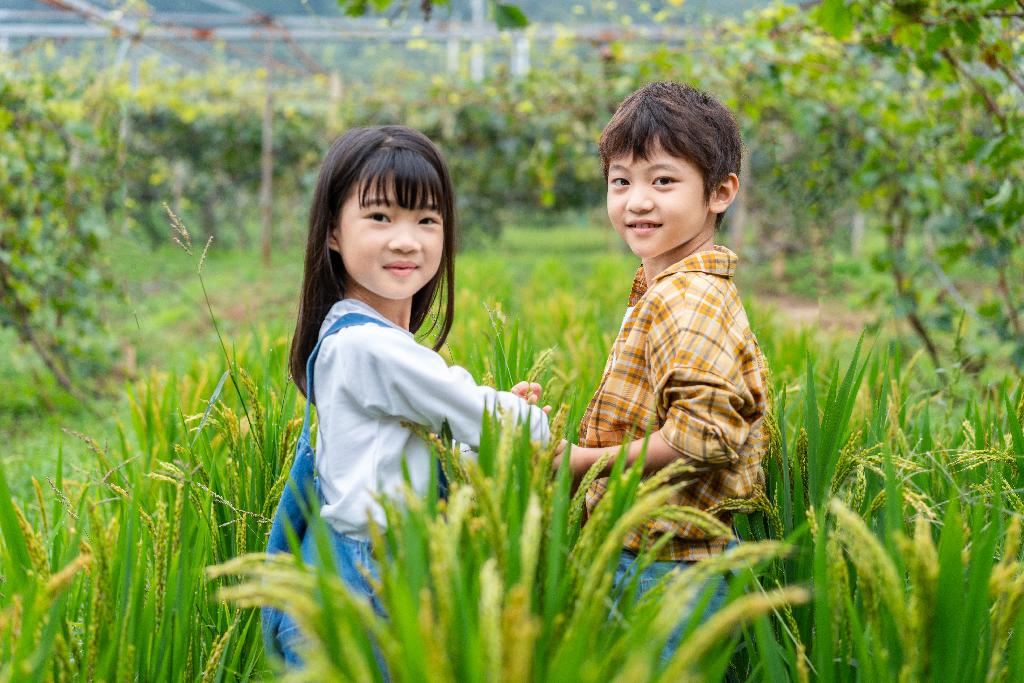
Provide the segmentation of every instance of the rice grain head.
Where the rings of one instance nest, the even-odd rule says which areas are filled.
[[[808,472],[808,450],[809,446],[807,430],[801,426],[796,445],[795,456],[800,469],[804,500],[810,503]]]
[[[695,666],[708,655],[711,650],[722,643],[739,626],[753,621],[765,614],[776,611],[785,605],[800,605],[809,601],[810,593],[805,587],[789,586],[762,593],[753,593],[745,595],[726,605],[695,630],[669,661],[659,681],[678,681],[696,675]]]
[[[915,520],[913,539],[909,539],[902,534],[895,538],[907,568],[910,590],[908,610],[910,633],[907,638],[908,642],[912,640],[924,645],[928,642],[928,633],[935,616],[934,609],[939,573],[938,554],[931,535],[931,524],[925,516],[919,514]],[[930,647],[918,646],[904,653],[905,663],[900,676],[905,680],[921,680],[929,671]]]
[[[911,631],[903,590],[903,582],[892,560],[880,542],[867,526],[864,519],[844,505],[839,499],[833,498],[828,509],[836,519],[835,532],[847,551],[847,555],[857,570],[858,587],[864,592],[868,618],[874,621],[879,633],[884,632],[877,609],[880,604],[885,606],[896,625],[898,631],[906,638]],[[913,647],[912,642],[903,645]]]
[[[536,492],[531,492],[523,522],[523,527],[520,542],[520,559],[521,575],[520,584],[528,595],[532,593],[543,536],[542,522],[543,514],[539,498]]]
[[[36,477],[32,476],[30,479],[35,494],[37,505],[39,511],[42,530],[41,536],[45,538],[49,537],[49,524],[46,512],[46,507],[41,486]]]
[[[489,672],[488,678],[499,678],[503,661],[502,640],[502,605],[503,583],[495,558],[489,558],[480,569],[480,587],[479,620],[484,651],[485,671]]]
[[[255,382],[249,373],[243,367],[239,367],[239,376],[244,387],[250,398],[250,403],[249,407],[251,411],[249,414],[252,420],[251,431],[253,435],[255,444],[261,453],[265,453],[263,440],[265,432],[266,417],[264,411],[264,407],[260,397],[260,392]]]
[[[215,640],[209,657],[203,671],[202,676],[202,681],[213,681],[215,677],[228,641],[233,633],[242,613],[237,611],[235,617],[225,631]]]
[[[826,568],[826,575],[829,581],[826,587],[831,605],[843,605],[848,595],[852,594],[847,562],[843,554],[842,548],[836,534],[829,534],[826,543],[826,556],[830,559]],[[842,649],[845,654],[847,663],[854,662],[853,639],[848,621],[845,617],[845,611],[841,609],[835,609],[831,615],[831,622],[833,637],[837,644],[837,649]]]
[[[1019,517],[1013,516],[1007,526],[1002,557],[993,569],[989,584],[989,595],[993,604],[990,613],[990,624],[993,645],[989,660],[986,681],[1005,680],[1009,672],[1009,663],[1006,659],[1005,655],[1010,639],[1014,634],[1014,628],[1024,604],[1024,568],[1018,558],[1021,544],[1021,525]]]
[[[46,594],[48,598],[52,599],[69,584],[78,573],[89,566],[93,559],[91,554],[79,554],[61,570],[51,576],[47,582],[46,587]]]
[[[505,598],[505,606],[502,617],[502,633],[504,661],[501,670],[501,679],[506,683],[514,683],[529,680],[533,662],[536,641],[541,631],[540,619],[530,609],[531,594],[521,583],[510,588]]]
[[[50,574],[49,562],[43,540],[28,521],[20,507],[12,498],[10,507],[14,510],[18,525],[28,550],[29,557],[34,573],[44,582],[49,578]]]

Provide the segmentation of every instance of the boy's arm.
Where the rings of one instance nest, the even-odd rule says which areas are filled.
[[[579,479],[597,462],[607,454],[618,455],[623,446],[619,445],[596,448],[588,448],[565,443],[556,467],[568,456],[569,466],[575,478]],[[646,454],[644,461],[644,474],[649,475],[665,467],[679,458],[681,453],[671,446],[659,430],[651,434],[647,441]],[[629,444],[625,452],[626,463],[631,466],[639,457],[645,447],[642,439]],[[615,462],[613,457],[598,476],[605,477],[609,475]]]
[[[741,332],[735,328],[736,321],[725,313],[726,308],[707,286],[705,278],[695,278],[682,296],[677,296],[656,313],[648,335],[648,378],[654,394],[661,436],[678,455],[699,470],[711,470],[729,466],[739,459],[738,451],[746,441],[760,409],[744,377],[746,345],[736,342]]]
[[[663,427],[652,433],[647,441],[644,463],[644,474],[649,475],[682,458],[699,470],[709,470],[727,466],[738,458],[735,448],[746,440],[751,425],[735,409],[743,401],[717,378],[698,379],[699,373],[690,369],[676,369],[666,379],[666,386],[658,393],[668,404]],[[555,463],[558,468],[566,458],[575,478],[582,478],[592,465],[609,453],[613,455],[599,476],[608,476],[622,445],[594,448],[565,444],[561,456]],[[630,442],[625,451],[626,463],[631,465],[644,450],[644,440]]]
[[[740,362],[722,335],[726,325],[715,317],[715,309],[689,297],[674,300],[672,311],[652,300],[653,321],[648,336],[648,376],[657,404],[658,419],[662,426],[649,437],[644,467],[645,474],[650,474],[681,458],[699,470],[710,470],[727,466],[738,459],[737,449],[746,441],[753,421],[756,403],[748,387],[742,381],[738,384],[724,378],[723,374],[733,375]],[[617,445],[603,448],[584,448],[573,446],[567,456],[572,471],[579,476],[609,451],[616,455],[621,447]],[[643,449],[643,441],[631,443],[625,455],[629,464],[635,461]],[[610,472],[610,463],[603,475]]]

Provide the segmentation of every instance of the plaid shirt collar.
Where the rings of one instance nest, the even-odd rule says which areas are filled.
[[[711,250],[697,252],[690,255],[670,266],[654,277],[654,283],[681,272],[702,272],[722,277],[729,278],[733,277],[738,263],[738,256],[726,247],[715,244]],[[629,305],[634,306],[647,291],[646,276],[642,264],[635,275],[629,299]]]

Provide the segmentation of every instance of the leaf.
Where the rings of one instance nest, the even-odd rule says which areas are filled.
[[[338,0],[339,7],[343,10],[344,14],[348,16],[357,17],[365,15],[368,9],[366,0]]]
[[[980,24],[976,18],[973,17],[955,22],[954,29],[961,39],[968,44],[977,44],[981,36],[982,31]]]
[[[495,3],[495,21],[499,29],[520,29],[528,26],[529,21],[525,14],[518,6],[507,3]]]
[[[944,48],[949,42],[951,34],[950,27],[946,24],[942,24],[927,31],[925,41],[925,46],[928,53],[932,54]]]
[[[989,208],[1004,205],[1011,197],[1013,193],[1013,185],[1008,177],[1001,185],[997,193],[985,201],[985,206]]]
[[[818,24],[827,32],[840,39],[850,34],[854,27],[854,20],[852,12],[846,5],[845,0],[824,0],[820,6],[817,15]]]
[[[31,566],[31,561],[28,549],[28,544],[19,525],[17,514],[14,508],[15,504],[2,466],[0,466],[0,529],[3,533],[3,538],[8,557],[3,566],[8,575],[7,579],[16,588],[20,588],[22,580],[26,579],[26,573]]]
[[[230,371],[226,370],[222,375],[214,390],[209,400],[200,422],[195,432],[191,445],[194,446],[199,437],[203,427],[206,423],[212,409],[219,397],[226,381],[230,375]]]

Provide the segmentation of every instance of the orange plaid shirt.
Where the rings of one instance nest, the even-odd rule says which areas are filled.
[[[670,503],[712,511],[726,526],[732,523],[731,513],[714,510],[724,500],[750,498],[763,479],[761,460],[767,444],[762,425],[767,396],[763,357],[732,278],[738,260],[734,252],[717,245],[713,251],[696,252],[656,275],[648,289],[642,265],[634,281],[628,310],[605,367],[602,380],[581,421],[579,444],[585,447],[606,447],[644,438],[646,433],[660,430],[664,439],[698,470],[691,483],[675,494]],[[674,536],[659,553],[658,560],[699,560],[721,553],[729,539],[711,538],[692,524],[656,519],[630,532],[623,545],[636,552],[648,541],[666,533]],[[597,480],[586,493],[587,510],[591,513],[607,489],[607,478]]]

